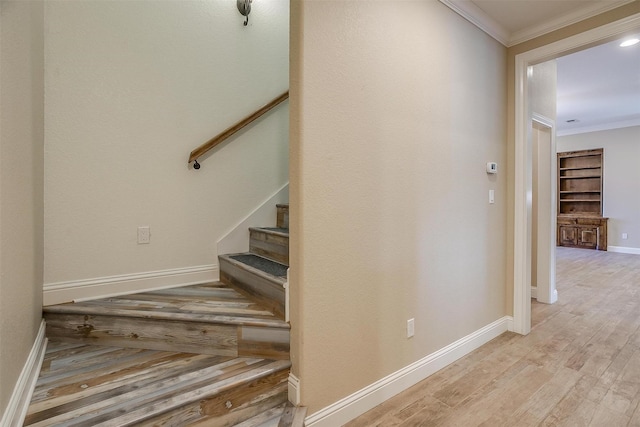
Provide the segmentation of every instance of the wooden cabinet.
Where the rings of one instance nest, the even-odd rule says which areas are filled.
[[[603,149],[566,152],[557,153],[558,202],[557,233],[557,245],[602,250],[607,250],[607,218],[602,218],[603,158]]]
[[[557,235],[557,246],[567,246],[601,250],[607,250],[607,222],[608,218],[598,217],[570,216],[558,216],[557,221],[558,232]]]

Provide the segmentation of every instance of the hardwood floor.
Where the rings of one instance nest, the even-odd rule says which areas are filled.
[[[507,332],[416,385],[348,423],[347,427],[396,426],[593,426],[599,427],[640,426],[640,256],[571,248],[557,248],[557,287],[560,299],[553,305],[540,304],[532,300],[532,331],[527,337]]]
[[[182,426],[193,425],[230,426],[276,407],[285,407],[290,361],[240,358],[128,348],[88,345],[54,340],[48,345],[42,368],[25,421],[24,426],[76,426],[80,427],[107,426]]]
[[[122,427],[126,426],[223,427],[302,427],[307,409],[288,404],[288,380],[290,369],[290,324],[284,320],[286,265],[282,264],[288,251],[288,205],[277,205],[277,228],[250,228],[250,245],[257,253],[219,255],[221,281],[48,306],[43,308],[48,343],[41,371],[26,416],[24,426]]]

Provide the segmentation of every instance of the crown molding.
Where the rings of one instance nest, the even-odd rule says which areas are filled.
[[[622,121],[603,123],[595,125],[580,127],[572,128],[574,129],[557,130],[556,135],[559,137],[587,133],[611,130],[621,129],[623,128],[640,126],[640,118],[635,118],[637,119],[633,119]]]
[[[583,7],[579,10],[559,16],[556,18],[512,33],[477,6],[470,0],[439,0],[444,4],[469,21],[483,31],[505,46],[510,47],[535,38],[567,26],[606,12],[637,0],[619,0],[603,2],[593,5]]]
[[[558,17],[549,21],[515,32],[510,35],[508,47],[516,45],[576,23],[593,17],[637,0],[617,0],[615,1],[609,1],[589,6],[582,7],[581,9]]]
[[[469,0],[440,0],[440,2],[444,4],[466,19],[473,24],[502,44],[508,47],[510,36],[509,31]]]

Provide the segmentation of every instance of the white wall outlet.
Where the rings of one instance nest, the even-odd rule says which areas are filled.
[[[622,233],[622,239],[626,240],[627,238],[628,240],[628,234],[626,233]]]
[[[414,323],[415,325],[414,318],[412,318],[407,320],[407,338],[410,338],[414,336],[415,328]]]
[[[138,244],[149,244],[150,242],[150,227],[148,226],[139,226],[137,230],[137,240]]]

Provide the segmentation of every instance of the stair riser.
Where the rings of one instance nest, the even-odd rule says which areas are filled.
[[[277,227],[282,228],[289,228],[289,205],[277,205]]]
[[[284,236],[277,234],[273,234],[262,230],[252,229],[250,232],[250,252],[254,253],[282,264],[289,265],[289,240],[288,236]]]
[[[277,328],[212,324],[197,322],[181,322],[93,315],[45,313],[48,337],[97,345],[114,346],[226,356],[237,356],[278,359],[289,359],[289,331]]]
[[[281,283],[274,282],[236,265],[221,257],[219,258],[220,266],[220,281],[234,287],[246,295],[274,313],[279,319],[284,319],[285,305],[285,292]]]
[[[249,327],[245,326],[240,329],[238,339],[238,353],[240,357],[253,357],[266,358],[276,360],[289,360],[290,356],[290,330]]]

